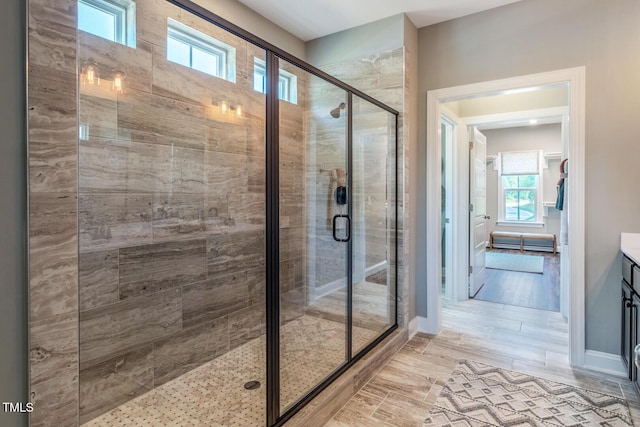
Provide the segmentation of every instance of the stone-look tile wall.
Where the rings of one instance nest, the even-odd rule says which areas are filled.
[[[78,423],[78,328],[77,254],[77,125],[76,44],[76,0],[30,0],[28,11],[28,84],[29,190],[29,265],[30,383],[30,398],[36,410],[30,415],[31,426],[70,426]]]
[[[403,124],[405,108],[405,81],[404,77],[405,53],[403,47],[362,58],[356,58],[326,65],[320,67],[324,71],[349,84],[386,104],[400,112],[398,123],[398,178],[403,180],[398,187],[398,195],[399,214],[397,219],[393,218],[390,227],[397,226],[399,231],[398,250],[399,256],[397,263],[399,269],[398,280],[398,319],[400,327],[406,327],[408,323],[408,279],[406,265],[406,237],[409,231],[405,226],[406,222],[407,208],[405,204],[408,179],[405,169],[407,164],[405,148],[406,130]],[[377,245],[381,249],[382,239],[371,241],[366,244]],[[395,181],[389,181],[388,186],[395,186]],[[390,198],[389,202],[391,206],[396,201]],[[391,269],[389,274],[394,275],[396,270]],[[379,221],[375,217],[371,221]],[[391,257],[395,257],[392,249]],[[380,126],[387,126],[386,122]]]
[[[360,223],[361,227],[354,229],[354,282],[362,282],[370,274],[377,272],[388,261],[386,253],[391,252],[391,227],[395,220],[395,205],[388,203],[387,197],[392,197],[396,190],[395,185],[396,162],[395,155],[395,116],[388,112],[366,101],[354,96],[353,135],[353,202],[354,220]]]
[[[331,117],[330,112],[347,99],[345,91],[319,79],[311,79],[310,84],[311,102],[310,119],[314,126],[308,126],[306,142],[309,162],[307,167],[310,247],[308,254],[310,261],[309,282],[310,292],[321,295],[333,288],[344,287],[346,270],[345,266],[346,244],[334,240],[332,234],[332,219],[335,214],[347,214],[347,206],[338,205],[335,200],[334,192],[337,185],[334,174],[337,169],[347,170],[347,110],[340,110],[340,117]],[[354,225],[352,239],[354,243],[354,281],[364,281],[365,269],[385,262],[387,249],[387,211],[385,206],[387,193],[395,192],[395,164],[391,162],[395,148],[395,140],[388,133],[394,131],[394,125],[390,120],[394,116],[354,95],[353,130],[353,200],[348,202],[352,204]],[[341,228],[337,233],[341,237],[345,233]]]
[[[80,305],[80,422],[86,421],[154,387],[160,385],[265,333],[265,95],[253,90],[253,57],[265,59],[264,51],[164,1],[137,0],[137,49],[117,44],[83,32],[78,33],[78,64],[91,60],[107,70],[118,69],[126,72],[126,92],[115,95],[107,83],[102,88],[80,85],[80,123],[89,127],[89,139],[80,141],[79,187]],[[304,186],[300,186],[305,147],[294,141],[302,136],[303,104],[280,103],[285,120],[280,131],[292,141],[281,145],[282,236],[283,320],[289,320],[302,314],[300,289],[304,270],[303,221]],[[236,48],[235,84],[166,60],[166,24],[169,17]],[[217,105],[224,100],[233,108],[240,104],[243,116],[237,117],[234,109],[223,115]],[[304,78],[298,80],[298,100],[306,99]]]
[[[281,323],[285,323],[303,315],[306,304],[306,278],[307,264],[306,247],[307,235],[305,226],[310,209],[306,202],[306,187],[304,177],[308,167],[306,159],[305,144],[306,128],[311,95],[309,91],[309,75],[301,69],[281,59],[278,67],[297,76],[298,89],[297,104],[281,101],[279,129],[280,135],[279,166],[280,191],[280,269]]]
[[[335,178],[340,169],[343,173],[347,168],[347,109],[339,110],[340,117],[331,117],[330,111],[338,108],[341,103],[347,103],[347,93],[342,89],[314,76],[309,83],[311,105],[309,123],[305,142],[308,160],[306,180],[308,191],[307,195],[309,208],[308,227],[309,232],[308,251],[309,262],[308,283],[309,300],[312,304],[317,297],[335,289],[344,289],[346,285],[346,268],[347,244],[333,240],[333,215],[347,213],[347,206],[336,204],[334,193],[338,184]],[[344,222],[339,221],[337,235],[345,238]]]
[[[264,52],[169,4],[164,0],[137,0],[137,39],[135,49],[76,30],[76,0],[29,0],[29,83],[31,399],[37,408],[31,416],[31,425],[75,426],[238,346],[264,333],[265,96],[252,90],[254,56],[264,59]],[[290,320],[302,314],[305,263],[304,196],[302,127],[307,94],[305,76],[298,76],[298,105],[280,102],[287,119],[280,125],[283,138],[281,157],[283,320]],[[166,24],[168,16],[236,47],[236,84],[166,61]],[[80,74],[84,61],[97,62],[102,78],[100,87],[83,83]],[[113,92],[110,80],[113,69],[125,72],[125,93]],[[242,105],[242,118],[221,115],[218,102]],[[78,124],[89,131],[87,139],[78,139]]]

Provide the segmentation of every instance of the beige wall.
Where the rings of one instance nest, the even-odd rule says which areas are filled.
[[[426,91],[435,89],[578,66],[586,66],[586,284],[586,349],[615,353],[619,352],[619,232],[640,232],[637,212],[640,208],[640,199],[632,196],[637,188],[640,145],[636,142],[640,127],[637,117],[640,107],[640,28],[636,19],[640,14],[640,2],[633,0],[615,0],[604,2],[600,0],[525,0],[510,5],[421,29],[419,33],[419,83],[420,117],[426,117]],[[426,182],[425,153],[426,126],[421,121],[420,136],[420,182]],[[420,224],[424,224],[426,213],[425,195],[420,194],[419,207]],[[418,284],[425,276],[424,263],[418,263]],[[427,257],[424,244],[417,253],[421,260]],[[425,235],[423,225],[417,235]]]
[[[541,150],[545,153],[561,153],[561,127],[559,123],[546,125],[519,127],[489,130],[481,131],[487,138],[487,156],[494,156],[501,152],[537,150]],[[498,171],[494,169],[494,165],[491,163],[487,165],[487,215],[491,217],[487,222],[487,242],[491,231],[497,230],[502,231],[547,233],[559,236],[560,228],[560,211],[549,207],[547,216],[543,218],[544,226],[540,228],[533,228],[497,225],[496,223],[499,217],[498,206],[498,184],[499,178]],[[560,174],[559,169],[560,159],[549,159],[547,168],[543,169],[542,178],[542,202],[555,201],[557,193],[556,186]]]

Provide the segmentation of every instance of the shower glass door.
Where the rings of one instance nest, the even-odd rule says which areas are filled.
[[[280,113],[279,130],[280,262],[280,411],[284,412],[347,362],[347,347],[348,243],[350,236],[348,185],[348,129],[347,92],[340,88],[281,59],[279,63]],[[294,84],[291,76],[295,76],[297,94],[282,92],[285,86],[290,92]]]
[[[395,115],[353,94],[352,107],[352,191],[352,298],[352,355],[356,354],[395,323],[396,316],[395,295],[395,236],[396,200],[396,155]]]

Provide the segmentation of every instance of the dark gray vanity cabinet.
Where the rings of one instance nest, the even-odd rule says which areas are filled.
[[[622,360],[627,370],[628,378],[635,382],[637,378],[637,369],[634,363],[634,348],[638,342],[638,310],[640,307],[640,298],[635,294],[633,286],[633,272],[635,265],[630,259],[624,256],[622,262],[622,275],[623,279],[621,283],[621,354]],[[640,268],[638,271],[638,280],[640,280]]]
[[[635,385],[639,392],[640,390],[640,379],[638,375],[638,369],[635,363],[635,348],[640,342],[640,317],[637,312],[640,308],[640,296],[634,292],[632,298],[631,314],[632,320],[632,324],[630,330],[631,334],[630,345],[630,357],[629,361],[630,369],[630,374],[629,378]]]
[[[632,344],[633,330],[632,324],[635,323],[633,317],[633,291],[627,282],[623,280],[622,283],[621,314],[621,354],[622,360],[627,370],[629,379],[633,379],[632,375],[633,371],[632,368],[633,358],[632,356],[633,348]]]

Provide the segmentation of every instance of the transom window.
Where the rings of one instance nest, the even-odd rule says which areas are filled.
[[[542,212],[541,193],[542,155],[541,151],[528,151],[526,152],[509,152],[499,153],[499,221],[507,223],[537,224],[541,226]]]
[[[78,29],[106,39],[115,42],[130,46],[135,48],[135,3],[129,0],[78,0]]]
[[[278,95],[279,99],[295,104],[297,104],[297,77],[293,74],[279,68],[278,89]],[[266,65],[264,61],[254,57],[254,82],[253,87],[255,91],[262,93],[266,93],[267,80],[266,79]]]
[[[235,82],[235,48],[214,38],[174,20],[169,18],[168,23],[167,50],[167,59],[178,64],[230,81]]]

